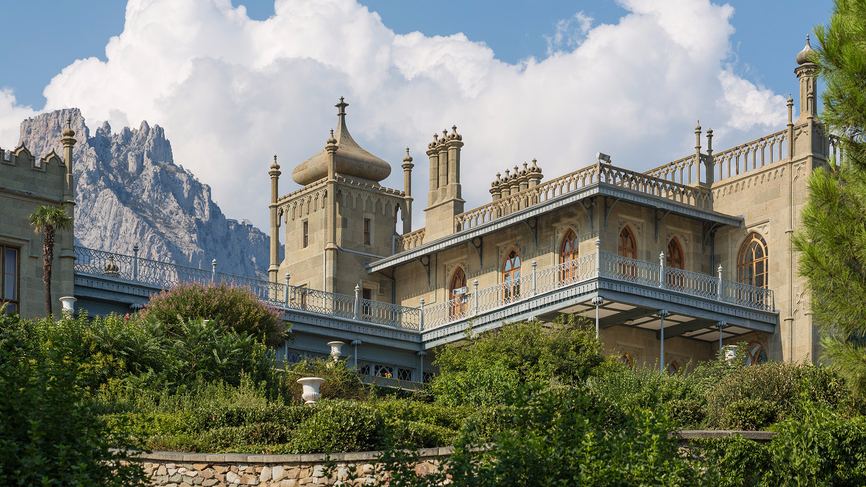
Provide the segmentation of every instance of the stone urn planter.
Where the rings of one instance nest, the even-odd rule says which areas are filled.
[[[341,341],[332,341],[327,343],[330,348],[330,354],[334,362],[338,361],[342,354],[341,348],[346,344]]]
[[[78,300],[72,296],[65,296],[60,298],[62,306],[62,312],[64,316],[71,317],[74,315],[74,303]]]
[[[304,400],[306,405],[314,405],[321,397],[319,390],[321,384],[325,382],[325,379],[317,377],[305,377],[297,380],[297,382],[301,384],[303,388],[302,397]]]

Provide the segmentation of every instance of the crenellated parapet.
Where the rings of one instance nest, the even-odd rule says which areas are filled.
[[[20,145],[15,149],[9,152],[0,148],[0,188],[6,191],[15,192],[42,199],[47,203],[52,202],[56,204],[60,202],[64,194],[66,173],[66,165],[63,159],[53,149],[46,155],[37,159],[24,145]]]

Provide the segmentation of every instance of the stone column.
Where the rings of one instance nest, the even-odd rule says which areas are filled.
[[[281,174],[280,167],[277,162],[277,157],[275,154],[273,163],[270,167],[269,175],[271,179],[271,204],[269,205],[270,211],[270,263],[268,271],[269,281],[273,282],[277,282],[279,266],[279,229],[280,225],[277,201],[279,196],[278,189],[278,179]]]
[[[65,169],[66,167],[65,181],[62,198],[62,205],[66,210],[67,215],[73,219],[73,223],[69,230],[57,232],[56,240],[58,245],[59,267],[59,273],[54,274],[58,277],[57,286],[53,288],[61,296],[74,296],[74,265],[75,259],[74,250],[74,214],[75,200],[73,166],[73,148],[76,143],[75,134],[71,127],[71,118],[67,118],[67,127],[62,133],[61,142],[63,146]]]
[[[404,171],[404,199],[406,203],[406,207],[403,215],[403,233],[405,234],[411,232],[412,224],[412,205],[413,199],[411,196],[411,174],[413,167],[414,169],[413,159],[409,154],[409,147],[406,150],[406,157],[404,155],[402,167]]]

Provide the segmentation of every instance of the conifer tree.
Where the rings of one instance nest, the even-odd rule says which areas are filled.
[[[802,227],[795,237],[795,249],[800,252],[800,272],[807,278],[812,297],[811,304],[814,322],[822,329],[823,356],[846,378],[856,394],[866,396],[866,138],[866,12],[866,0],[836,0],[830,24],[816,26],[815,33],[820,46],[808,59],[817,64],[820,77],[827,84],[821,117],[830,133],[839,138],[838,143],[841,153],[835,165],[815,170],[809,181],[810,198],[802,213]]]

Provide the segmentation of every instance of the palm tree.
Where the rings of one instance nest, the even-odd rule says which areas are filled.
[[[45,287],[46,310],[47,316],[52,315],[51,284],[52,266],[54,252],[55,234],[57,230],[67,230],[72,228],[73,222],[73,218],[68,215],[64,206],[56,206],[58,207],[40,205],[36,209],[29,217],[30,224],[34,227],[34,232],[43,234],[43,279]]]

